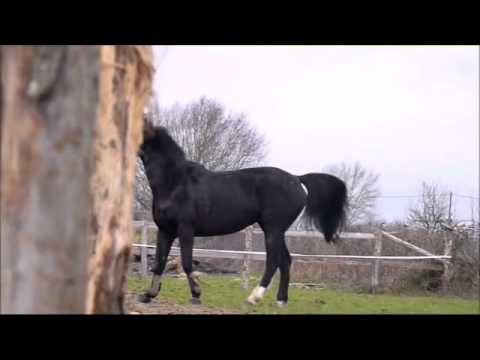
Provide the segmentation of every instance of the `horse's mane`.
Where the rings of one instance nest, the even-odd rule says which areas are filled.
[[[148,133],[144,133],[144,142],[142,146],[146,151],[148,149],[156,153],[161,153],[166,158],[175,163],[185,161],[185,154],[183,150],[175,141],[171,136],[166,128],[162,126],[158,126],[150,129]]]
[[[189,168],[204,172],[208,172],[208,169],[204,166],[201,164],[190,160],[186,160],[185,163],[187,166]]]

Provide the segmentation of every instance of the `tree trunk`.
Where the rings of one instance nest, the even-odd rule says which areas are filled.
[[[101,53],[101,65],[100,90],[101,96],[94,148],[95,169],[92,183],[93,211],[91,219],[92,245],[94,254],[91,261],[87,305],[87,313],[123,313],[123,296],[126,284],[126,274],[130,260],[131,241],[133,233],[132,223],[133,209],[135,170],[138,147],[142,139],[144,105],[150,96],[153,70],[153,54],[150,47],[142,46],[103,46]]]
[[[90,206],[89,193],[92,169],[92,141],[97,115],[99,64],[99,46],[2,46],[1,54],[1,163],[1,313],[85,313],[88,248],[88,225]]]
[[[153,69],[151,48],[142,46],[3,46],[0,52],[1,83],[0,90],[1,184],[1,296],[0,313],[120,313],[123,309],[123,291],[129,259],[132,228],[133,185],[136,154],[142,136],[144,104],[150,92]]]

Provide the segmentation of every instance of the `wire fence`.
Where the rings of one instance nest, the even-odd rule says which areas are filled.
[[[421,198],[425,196],[421,194],[417,195],[382,195],[367,197],[370,198]],[[468,198],[476,200],[480,200],[480,197],[477,197],[468,195],[464,195],[452,193],[440,193],[442,194],[438,194],[438,196],[448,196],[452,195],[453,197]]]

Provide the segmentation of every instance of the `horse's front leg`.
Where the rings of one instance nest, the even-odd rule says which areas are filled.
[[[155,259],[155,264],[152,270],[153,274],[151,285],[149,290],[142,294],[138,296],[138,301],[145,303],[151,302],[151,299],[156,297],[160,291],[161,287],[161,279],[167,260],[171,247],[175,237],[167,234],[159,229],[157,235],[157,241]]]
[[[191,303],[194,304],[201,304],[200,295],[201,297],[201,289],[197,278],[193,272],[193,244],[194,240],[193,231],[193,227],[189,225],[183,225],[179,227],[179,238],[181,250],[181,256],[182,266],[188,280],[192,296]]]

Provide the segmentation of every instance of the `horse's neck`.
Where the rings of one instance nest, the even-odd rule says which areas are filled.
[[[183,179],[182,173],[185,166],[185,161],[183,160],[172,162],[171,159],[158,159],[151,159],[148,164],[144,164],[146,174],[153,194],[156,199],[168,199],[179,184]]]

